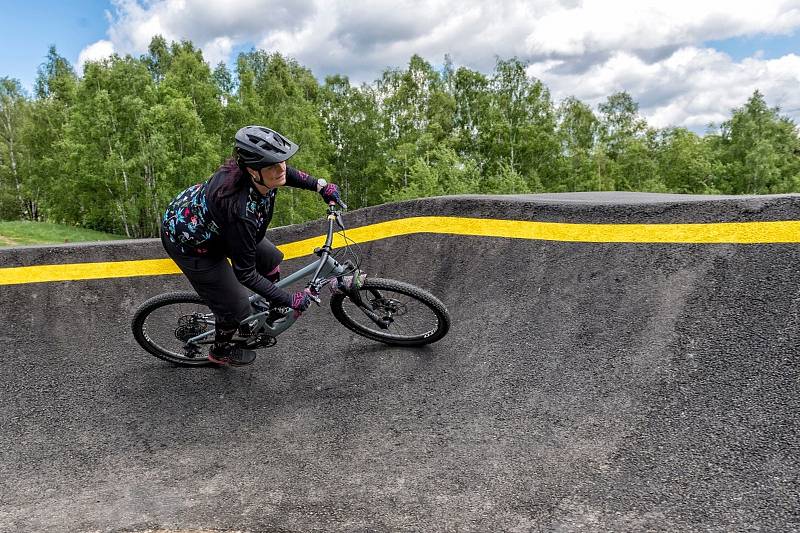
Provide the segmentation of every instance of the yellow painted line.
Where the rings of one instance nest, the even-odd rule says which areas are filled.
[[[179,267],[170,259],[147,260],[66,264],[0,268],[0,285],[80,280],[145,276],[180,273]]]
[[[362,243],[410,234],[427,233],[572,242],[599,243],[721,244],[751,244],[800,243],[800,221],[681,224],[581,224],[450,217],[412,217],[348,229],[347,236],[353,241]],[[174,274],[181,272],[170,259],[145,260],[0,268],[0,285]],[[310,255],[314,248],[323,245],[325,236],[315,237],[278,246],[288,259]],[[333,247],[344,246],[344,240],[336,234]]]

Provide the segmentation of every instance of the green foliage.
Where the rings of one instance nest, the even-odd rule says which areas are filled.
[[[789,119],[780,116],[778,108],[769,108],[760,92],[756,91],[743,107],[734,110],[732,117],[721,125],[719,136],[713,139],[716,158],[722,163],[722,172],[717,181],[717,187],[724,192],[734,194],[758,194],[796,191],[797,180],[800,173],[800,138],[798,138],[796,125]]]
[[[66,60],[52,47],[39,71],[33,96],[26,95],[16,80],[0,77],[0,218],[60,222],[135,237],[156,236],[159,218],[170,198],[189,185],[206,179],[230,153],[233,133],[245,124],[263,124],[282,132],[303,147],[291,164],[341,185],[345,201],[355,209],[386,201],[452,194],[499,194],[556,191],[623,190],[689,193],[771,193],[800,191],[800,141],[795,123],[769,107],[758,91],[726,121],[703,137],[682,128],[652,129],[640,115],[638,105],[627,92],[614,93],[595,110],[573,97],[554,105],[546,85],[526,74],[526,64],[515,58],[497,60],[493,73],[485,74],[462,67],[455,69],[448,56],[440,69],[414,54],[404,68],[386,69],[374,83],[354,87],[345,76],[330,76],[320,85],[313,73],[290,58],[256,49],[239,55],[234,73],[221,63],[212,69],[191,42],[170,42],[156,36],[143,57],[117,56],[87,64],[80,79]],[[275,225],[291,224],[320,216],[320,203],[316,194],[285,188],[275,209]]]
[[[29,104],[24,97],[20,83],[16,80],[5,77],[0,80],[0,143],[0,200],[0,219],[15,219],[23,217],[30,218],[30,212],[28,208],[26,185],[26,169],[22,167],[27,147],[22,140],[24,124],[29,118]]]
[[[11,246],[81,242],[115,240],[124,238],[120,236],[72,226],[44,222],[26,221],[0,221],[0,247]]]
[[[330,145],[331,174],[343,188],[343,200],[353,208],[364,207],[375,201],[386,189],[385,179],[386,159],[383,147],[387,144],[383,136],[378,105],[374,92],[368,85],[360,89],[351,87],[348,78],[341,76],[328,77],[319,95],[320,111]]]
[[[557,112],[557,136],[560,146],[560,156],[557,168],[557,172],[560,177],[551,185],[550,190],[558,192],[569,191],[579,191],[604,190],[595,154],[600,133],[600,122],[589,106],[573,97],[569,97],[562,102]]]
[[[319,108],[319,97],[320,87],[311,72],[292,60],[287,59],[278,54],[269,54],[259,49],[239,55],[237,66],[239,85],[238,99],[227,139],[231,139],[236,129],[247,124],[264,124],[282,133],[302,146],[302,150],[292,159],[292,165],[310,172],[319,177],[331,178],[328,160],[331,150],[325,134],[325,127]],[[319,215],[319,198],[306,192],[287,189],[280,192],[281,200],[275,205],[274,220],[276,225],[287,225],[314,218]]]
[[[714,181],[716,176],[721,176],[722,166],[713,156],[709,141],[683,128],[669,128],[660,132],[656,154],[656,162],[659,174],[662,178],[664,187],[668,191],[678,193],[718,193]]]
[[[490,118],[483,133],[484,140],[481,144],[486,151],[482,156],[494,164],[487,165],[487,171],[492,174],[506,170],[523,177],[528,183],[530,190],[539,190],[543,183],[555,182],[558,177],[551,174],[558,152],[555,115],[549,92],[540,81],[528,78],[525,72],[525,65],[515,59],[507,61],[498,60],[490,91]]]
[[[410,167],[406,184],[399,189],[391,190],[384,194],[384,201],[393,201],[451,194],[466,194],[490,191],[482,191],[477,166],[473,161],[461,159],[453,149],[443,146],[434,148],[423,157],[416,157]]]

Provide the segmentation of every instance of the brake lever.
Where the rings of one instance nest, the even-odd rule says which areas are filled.
[[[320,291],[319,290],[316,286],[312,284],[308,288],[308,293],[311,300],[319,306],[321,306],[321,300],[318,295]]]

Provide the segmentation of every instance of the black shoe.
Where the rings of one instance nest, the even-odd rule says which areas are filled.
[[[228,343],[223,344],[213,344],[208,355],[208,360],[213,363],[220,365],[231,366],[243,366],[251,364],[256,360],[256,351],[243,349],[235,345]]]

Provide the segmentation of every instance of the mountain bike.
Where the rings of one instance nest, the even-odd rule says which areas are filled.
[[[346,204],[331,202],[327,209],[327,235],[324,245],[313,250],[318,259],[276,283],[281,288],[308,277],[306,285],[314,300],[319,306],[321,290],[327,286],[331,289],[330,307],[334,317],[348,329],[363,337],[390,345],[416,347],[436,342],[446,335],[450,326],[449,312],[441,301],[427,291],[405,282],[368,276],[361,270],[361,253],[357,244],[346,236],[342,213]],[[190,291],[164,293],[145,301],[135,312],[132,322],[133,335],[139,344],[152,355],[179,365],[198,366],[208,364],[204,348],[213,343],[215,334],[215,316],[198,295]],[[297,318],[295,311],[288,307],[274,307],[261,296],[254,294],[249,297],[253,313],[241,322],[232,342],[245,349],[261,349],[276,345],[277,337],[292,326]],[[333,249],[334,233],[339,233],[345,244],[343,248]]]

